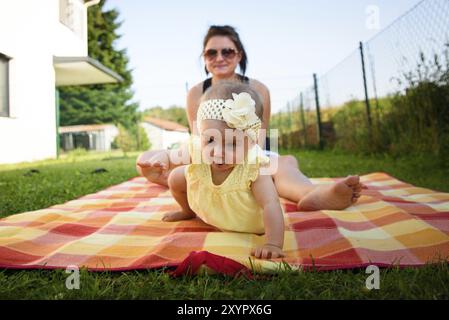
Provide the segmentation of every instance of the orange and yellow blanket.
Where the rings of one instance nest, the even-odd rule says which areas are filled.
[[[380,266],[417,266],[449,259],[449,194],[418,187],[402,182],[384,173],[373,173],[360,178],[369,189],[364,190],[358,203],[343,211],[298,212],[294,204],[284,199],[280,200],[285,209],[285,258],[268,261],[250,258],[251,248],[264,243],[264,236],[219,231],[197,219],[178,222],[162,222],[161,217],[167,211],[179,209],[167,188],[149,183],[143,178],[139,177],[69,202],[44,209],[10,216],[0,220],[0,267],[22,269],[47,268],[86,267],[91,270],[128,270],[167,267],[178,267],[178,273],[185,272],[189,267],[196,269],[203,263],[218,272],[230,274],[249,269],[258,272],[272,272],[286,263],[293,268],[314,268],[325,270],[362,267],[372,264]],[[324,184],[337,180],[333,178],[311,179],[315,184]]]

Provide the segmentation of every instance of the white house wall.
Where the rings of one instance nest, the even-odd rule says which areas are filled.
[[[163,143],[162,134],[163,130],[162,129],[158,127],[145,122],[140,125],[144,128],[144,129],[151,144],[150,150],[164,149],[163,148]]]
[[[103,147],[104,151],[110,151],[112,143],[116,137],[117,135],[118,137],[119,132],[118,128],[114,126],[109,127],[105,128],[104,133],[104,142]]]
[[[26,0],[14,1],[0,0],[0,52],[10,57],[9,70],[9,81],[10,117],[0,117],[0,163],[11,163],[36,160],[56,157],[55,76],[53,65],[53,55],[59,55],[73,56],[86,55],[88,47],[80,40],[75,40],[76,36],[70,34],[70,30],[59,22],[59,0]]]
[[[187,132],[173,131],[169,131],[163,130],[162,138],[163,140],[163,149],[167,149],[170,146],[175,143],[185,142],[188,139],[189,135]]]
[[[59,22],[59,0],[47,0],[45,1],[56,2],[56,6],[52,6],[53,13],[54,17],[52,21],[56,21],[55,30],[54,55],[59,57],[88,56],[87,28],[87,12],[82,0],[71,0],[73,8],[73,19],[77,26],[74,31],[64,24]]]
[[[144,129],[151,144],[150,150],[166,149],[174,143],[185,142],[189,137],[189,133],[185,132],[165,130],[159,127],[153,125],[147,122],[140,123]]]

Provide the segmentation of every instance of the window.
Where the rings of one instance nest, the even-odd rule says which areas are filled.
[[[83,24],[84,6],[83,1],[77,0],[59,0],[59,21],[70,29],[81,38],[83,38],[83,33],[84,31]]]
[[[5,117],[9,117],[9,58],[6,56],[0,53],[0,116]]]
[[[72,8],[71,1],[69,0],[59,0],[59,18],[60,22],[67,26],[70,26],[71,24],[71,14]]]

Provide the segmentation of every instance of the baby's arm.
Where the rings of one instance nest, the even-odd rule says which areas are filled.
[[[272,179],[270,175],[260,175],[252,185],[252,191],[258,203],[264,210],[264,219],[265,233],[267,241],[263,247],[256,248],[252,253],[254,255],[258,258],[274,258],[283,257],[284,255],[282,250],[284,241],[284,219],[282,209],[280,204],[279,197]]]

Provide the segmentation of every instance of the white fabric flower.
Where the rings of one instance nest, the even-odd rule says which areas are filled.
[[[255,144],[248,152],[247,159],[247,163],[251,164],[255,164],[258,163],[263,166],[267,166],[270,162],[270,158],[266,155],[264,150],[257,144]]]
[[[222,116],[226,123],[232,128],[244,130],[248,128],[250,124],[254,123],[259,119],[255,112],[255,102],[249,94],[245,92],[238,94],[232,93],[233,99],[229,99],[225,101],[225,107],[222,112]]]

